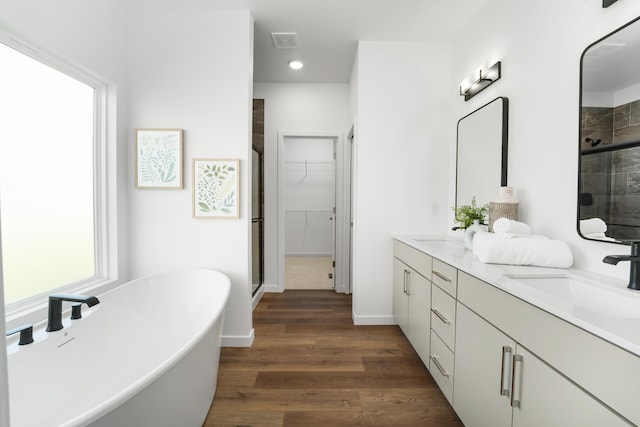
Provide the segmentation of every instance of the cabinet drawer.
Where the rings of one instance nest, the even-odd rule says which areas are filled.
[[[451,405],[453,403],[454,355],[432,330],[431,335],[430,368],[430,373]]]
[[[431,278],[432,264],[432,257],[424,253],[401,242],[394,240],[394,256],[427,278]]]
[[[432,266],[432,282],[438,286],[443,290],[455,298],[457,294],[457,269],[437,259],[433,259]]]
[[[432,286],[431,314],[431,327],[442,340],[447,347],[453,351],[455,350],[454,346],[455,340],[455,323],[456,303],[455,299],[436,286]]]

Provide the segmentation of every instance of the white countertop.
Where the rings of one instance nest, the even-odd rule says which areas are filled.
[[[640,357],[640,291],[628,290],[626,281],[574,268],[566,269],[490,264],[481,263],[470,250],[465,249],[463,242],[446,236],[427,236],[401,235],[393,238],[492,285],[543,310],[577,326]],[[577,281],[580,289],[571,289],[549,288],[553,278],[558,278],[562,281]],[[541,290],[541,282],[528,283],[529,276],[535,279],[544,278],[546,290]]]

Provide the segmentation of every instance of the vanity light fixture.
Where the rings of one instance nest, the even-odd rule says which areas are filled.
[[[495,64],[488,68],[479,70],[479,74],[478,79],[472,78],[470,83],[468,78],[460,84],[460,95],[465,97],[465,101],[467,101],[502,77],[501,76],[501,62],[499,61],[495,63]]]
[[[300,70],[304,65],[302,61],[298,60],[293,60],[289,61],[289,67],[294,70]]]

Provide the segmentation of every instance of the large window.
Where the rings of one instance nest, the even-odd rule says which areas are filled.
[[[0,225],[2,229],[2,254],[5,300],[6,304],[47,293],[64,286],[89,280],[96,275],[96,247],[94,190],[95,186],[94,148],[96,119],[95,88],[0,43]]]

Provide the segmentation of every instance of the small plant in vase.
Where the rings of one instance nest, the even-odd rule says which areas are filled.
[[[483,224],[488,212],[489,205],[478,206],[474,195],[470,205],[463,205],[457,208],[453,207],[455,214],[455,222],[459,224],[459,228],[466,229],[473,225],[476,220],[478,224]]]

